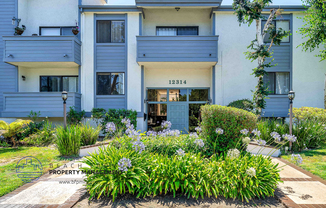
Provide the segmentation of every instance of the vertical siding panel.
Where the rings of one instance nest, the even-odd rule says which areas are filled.
[[[3,43],[2,36],[14,35],[14,27],[12,24],[12,17],[16,16],[17,18],[16,11],[17,9],[16,0],[1,0],[0,3],[0,59],[1,57],[0,66],[0,116],[1,114],[1,110],[2,112],[4,107],[3,104],[3,92],[13,92],[17,91],[17,67],[7,64],[3,62],[4,42]]]

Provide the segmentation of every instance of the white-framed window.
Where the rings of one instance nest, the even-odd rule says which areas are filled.
[[[290,21],[288,20],[273,20],[272,22],[272,26],[273,24],[275,28],[277,30],[279,30],[280,28],[285,31],[289,31],[291,30],[290,27]],[[271,34],[267,33],[264,39],[265,44],[266,43],[270,43],[271,42],[270,35]],[[284,37],[281,42],[284,43],[289,43],[290,41],[290,36],[286,37]],[[263,29],[266,23],[265,19],[263,22],[262,20],[262,29]]]
[[[72,27],[68,26],[70,27],[40,27],[40,36],[73,36],[72,29],[76,27]]]
[[[186,35],[193,36],[198,36],[199,32],[199,28],[196,26],[178,26],[174,27],[166,26],[160,26],[156,27],[156,35],[159,36],[188,36]]]

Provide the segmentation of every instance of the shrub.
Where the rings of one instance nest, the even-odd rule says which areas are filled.
[[[210,149],[209,155],[216,153],[220,153],[228,151],[230,149],[236,148],[238,143],[242,146],[243,145],[241,140],[239,140],[241,130],[244,129],[252,130],[256,127],[257,119],[256,115],[247,111],[235,108],[216,105],[206,105],[201,107],[202,117],[202,121],[201,125],[203,137],[207,139],[207,144]],[[218,127],[224,130],[223,134],[218,134],[216,131]]]
[[[203,153],[207,150],[205,143],[207,142],[201,138],[192,137],[188,135],[181,135],[179,136],[166,136],[142,137],[142,141],[146,147],[146,151],[154,153],[158,153],[162,155],[173,156],[178,149],[182,149],[187,152],[194,153],[203,152]],[[134,139],[130,137],[125,136],[120,138],[116,138],[112,141],[112,145],[117,148],[127,148],[132,149],[132,142],[134,142]],[[200,140],[205,144],[202,148],[194,142]]]
[[[95,121],[98,126],[101,118],[102,119],[106,113],[106,110],[102,108],[93,108],[91,112],[92,113],[92,117]]]
[[[16,136],[17,140],[21,140],[31,135],[36,133],[41,129],[44,127],[42,126],[46,123],[43,121],[39,123],[31,122],[29,123],[18,132],[17,132]]]
[[[271,135],[269,135],[273,132],[276,132],[280,134],[278,135],[284,135],[289,133],[289,125],[285,123],[281,122],[283,121],[279,119],[268,119],[264,120],[260,120],[257,124],[257,128],[261,133],[260,139],[267,141],[267,143],[271,145],[275,145],[275,144],[274,140],[271,140]]]
[[[41,115],[40,111],[37,112],[31,111],[29,115],[28,114],[28,118],[34,122],[35,124],[36,122],[36,121],[40,116]]]
[[[76,111],[74,106],[70,107],[69,113],[68,111],[67,113],[67,120],[68,124],[73,125],[75,125],[80,124],[83,119],[84,119],[85,115],[86,112],[84,110],[80,112],[78,112]]]
[[[325,124],[326,124],[326,109],[309,107],[303,107],[299,108],[293,108],[293,117],[299,121],[307,120],[319,122]]]
[[[42,126],[41,130],[38,130],[37,133],[33,134],[28,137],[24,138],[22,142],[28,144],[26,145],[41,146],[47,146],[51,144],[55,141],[55,137],[54,134],[55,132],[53,128],[52,127],[52,123],[47,121],[46,121],[42,123]]]
[[[173,193],[174,197],[178,194],[185,195],[195,198],[207,196],[207,197],[214,196],[214,197],[223,196],[227,198],[239,199],[248,201],[256,197],[261,198],[273,195],[278,183],[280,180],[278,164],[274,164],[269,157],[248,155],[240,155],[235,158],[224,156],[208,158],[204,158],[199,154],[185,153],[181,150],[178,150],[179,154],[175,154],[170,156],[156,153],[152,153],[146,150],[140,153],[126,146],[119,148],[110,145],[107,147],[100,148],[99,153],[95,153],[84,159],[84,162],[89,166],[81,169],[86,172],[86,187],[90,194],[90,199],[96,197],[98,198],[104,195],[109,197],[111,195],[114,201],[118,194],[130,193],[140,197],[152,196],[163,194]]]
[[[95,128],[88,124],[85,124],[80,126],[81,130],[81,146],[84,146],[91,145],[95,144],[99,136],[100,130],[101,132],[101,128],[102,127],[98,126]]]
[[[98,153],[94,153],[84,159],[84,163],[90,167],[81,168],[81,170],[86,172],[86,187],[90,195],[90,199],[96,197],[107,196],[111,195],[114,201],[118,194],[122,194],[126,193],[135,194],[141,193],[140,189],[148,186],[148,168],[150,165],[151,159],[148,155],[139,153],[131,150],[119,149],[109,146],[106,148],[100,148]],[[127,162],[129,160],[131,166],[124,166],[123,162]],[[97,172],[97,175],[92,173]]]
[[[244,110],[251,112],[254,110],[254,104],[251,100],[247,99],[240,99],[242,100],[237,100],[230,103],[229,104],[227,107],[233,107]]]
[[[77,125],[72,125],[65,128],[61,126],[57,127],[56,130],[56,145],[61,155],[64,156],[78,155],[79,153],[81,142],[81,136],[82,134],[81,127]]]
[[[107,132],[105,127],[107,123],[112,122],[114,123],[117,130],[118,133],[121,134],[116,136],[122,136],[122,134],[126,128],[125,124],[124,124],[120,121],[125,118],[129,119],[131,124],[136,128],[137,126],[137,112],[133,110],[118,109],[109,109],[107,113],[105,115],[101,123],[102,127],[102,129],[106,135],[107,134],[110,132]]]
[[[32,122],[33,121],[27,120],[23,120],[19,119],[9,124],[3,121],[0,122],[1,129],[3,130],[2,132],[2,136],[3,136],[6,142],[6,143],[10,143],[15,147],[18,141],[17,133],[18,134],[19,134],[23,128],[27,126],[28,124]]]

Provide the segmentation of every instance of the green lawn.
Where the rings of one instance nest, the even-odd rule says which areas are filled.
[[[25,183],[17,176],[16,171],[16,166],[20,159],[27,156],[32,156],[38,159],[42,163],[43,169],[43,173],[46,173],[48,170],[56,168],[58,165],[60,166],[72,159],[68,159],[60,157],[57,149],[53,147],[20,147],[16,148],[0,148],[0,197],[12,191],[21,186]],[[53,165],[51,169],[51,162]]]
[[[317,175],[325,180],[326,180],[326,147],[322,148],[314,150],[310,150],[304,151],[300,153],[296,153],[294,154],[299,154],[301,155],[303,159],[303,163],[299,165],[299,166],[308,171],[316,175]],[[281,157],[293,163],[293,161],[291,161],[291,155],[284,155]]]

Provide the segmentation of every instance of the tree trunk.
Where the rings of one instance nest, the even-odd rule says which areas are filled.
[[[257,20],[256,21],[256,33],[257,43],[259,48],[264,44],[261,29],[261,20],[259,19]],[[259,68],[263,65],[264,59],[263,57],[259,56],[258,59],[258,68]],[[260,102],[261,99],[263,99],[263,95],[258,95],[256,98],[256,103]],[[259,83],[261,83],[263,80],[263,75],[260,75],[258,78],[258,85],[256,86],[260,86]],[[258,107],[257,110],[259,114],[260,116],[262,112],[262,108],[260,107]]]

